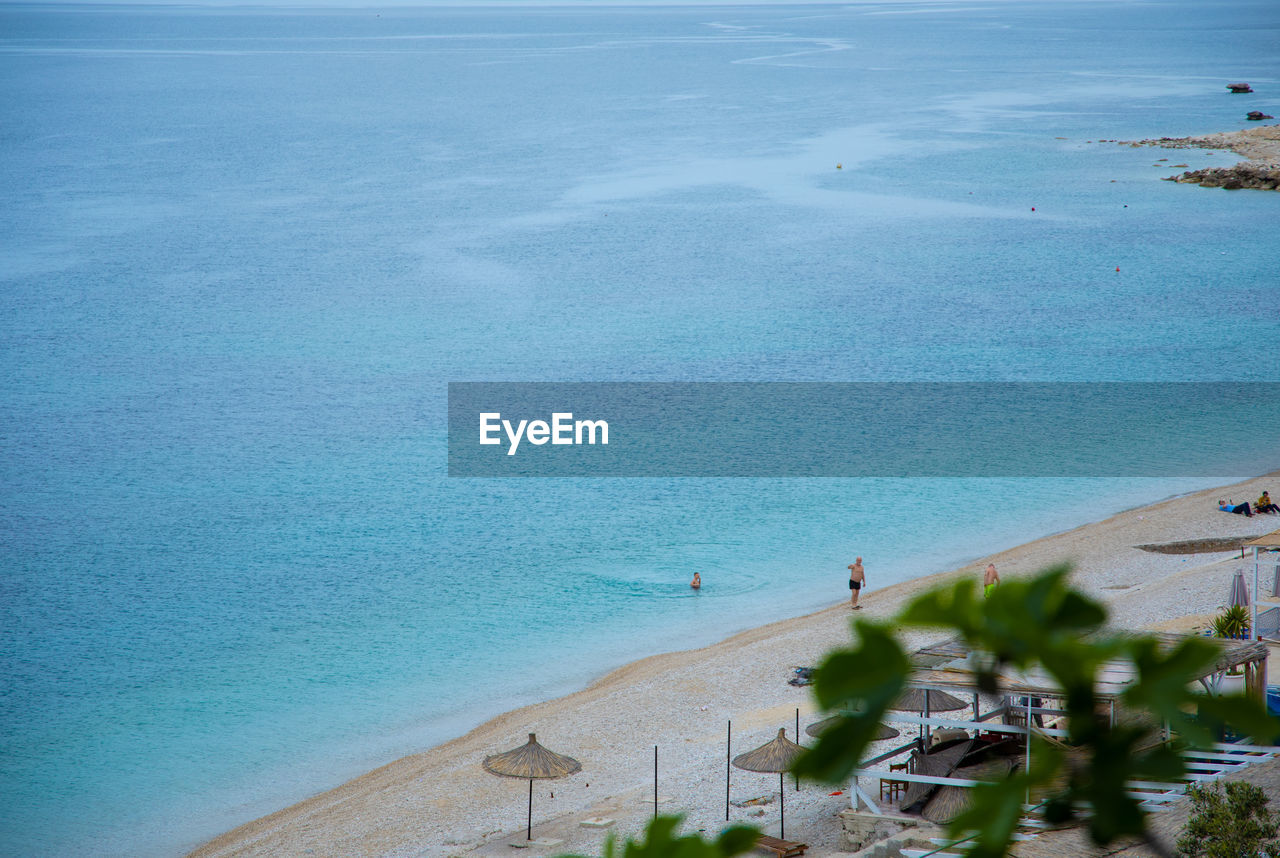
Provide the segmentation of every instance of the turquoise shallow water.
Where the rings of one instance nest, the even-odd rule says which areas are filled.
[[[1180,164],[1229,163],[1226,153],[1137,149],[1095,142],[1242,128],[1244,110],[1280,108],[1280,16],[1272,3],[1005,3],[989,4],[335,10],[0,6],[0,658],[1,852],[23,855],[167,855],[401,755],[453,736],[490,714],[576,687],[610,667],[656,651],[691,646],[843,598],[844,565],[862,553],[875,586],[947,568],[972,556],[1234,475],[1181,479],[795,480],[449,480],[445,475],[445,394],[448,381],[1280,380],[1254,345],[1277,338],[1280,195],[1211,191],[1156,181]],[[1242,78],[1259,90],[1246,104],[1224,86]],[[684,583],[696,568],[708,586],[693,598]],[[1248,473],[1280,466],[1263,452]]]

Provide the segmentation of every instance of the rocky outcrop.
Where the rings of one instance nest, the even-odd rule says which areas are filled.
[[[1237,83],[1228,84],[1227,87],[1232,93],[1252,93],[1253,91],[1251,87],[1248,83],[1241,82]]]
[[[1246,120],[1255,121],[1274,118],[1272,115],[1265,114],[1260,111],[1251,111],[1246,114]]]
[[[1164,138],[1135,141],[1102,141],[1137,147],[1151,146],[1169,149],[1226,149],[1250,159],[1230,167],[1212,167],[1184,172],[1180,175],[1165,177],[1169,181],[1230,189],[1280,190],[1280,125],[1267,125],[1238,131],[1183,138]]]
[[[1187,171],[1179,175],[1167,177],[1166,180],[1182,183],[1198,184],[1203,187],[1218,187],[1230,190],[1245,189],[1270,190],[1280,190],[1280,168],[1269,168],[1265,166],[1245,162],[1232,167],[1218,168],[1207,168],[1199,170]]]

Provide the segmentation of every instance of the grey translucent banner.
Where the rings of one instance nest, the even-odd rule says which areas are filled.
[[[448,474],[458,477],[994,477],[1250,476],[1280,466],[1280,383],[520,383],[458,382],[449,384]]]

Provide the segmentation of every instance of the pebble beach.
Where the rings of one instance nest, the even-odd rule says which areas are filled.
[[[733,755],[765,744],[783,727],[792,738],[798,708],[801,730],[820,718],[805,688],[787,684],[796,667],[816,664],[826,651],[849,640],[851,609],[844,599],[825,610],[748,631],[706,648],[650,657],[611,672],[578,693],[508,712],[445,744],[394,762],[325,793],[231,831],[191,853],[193,858],[284,855],[351,856],[481,856],[523,854],[598,854],[609,831],[625,836],[640,832],[653,812],[654,746],[659,750],[658,810],[686,815],[685,830],[717,831],[725,825],[725,747],[731,721]],[[1280,484],[1279,473],[1169,499],[972,561],[961,568],[878,590],[875,557],[864,558],[868,579],[860,616],[890,617],[918,592],[966,576],[978,581],[987,562],[995,563],[1004,579],[1031,574],[1055,562],[1071,562],[1074,586],[1109,606],[1112,625],[1129,629],[1192,631],[1204,628],[1228,600],[1231,579],[1238,568],[1252,576],[1252,562],[1237,551],[1196,554],[1166,554],[1140,550],[1133,546],[1215,537],[1258,535],[1280,528],[1280,515],[1232,515],[1218,510],[1218,497],[1251,500]],[[517,854],[512,845],[523,845],[528,782],[491,776],[479,765],[485,756],[522,745],[531,731],[545,747],[581,761],[582,771],[566,779],[535,782],[533,793],[533,846]],[[786,836],[809,843],[809,855],[842,855],[836,816],[850,801],[843,789],[786,783]],[[778,835],[778,777],[734,770],[728,791],[730,822],[750,822]],[[845,586],[840,570],[832,571],[833,599]],[[920,635],[903,639],[912,648],[928,642]]]

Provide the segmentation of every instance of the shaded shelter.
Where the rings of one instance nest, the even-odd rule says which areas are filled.
[[[785,728],[780,728],[776,737],[768,743],[748,752],[739,755],[733,759],[733,765],[743,770],[762,773],[778,773],[780,786],[780,836],[785,838],[785,791],[783,781],[783,773],[787,771],[795,760],[803,751],[803,747],[787,739],[785,735]]]
[[[968,788],[948,785],[944,785],[927,801],[921,811],[921,817],[938,824],[947,824],[958,815],[968,806],[971,792]],[[1016,764],[1014,759],[996,756],[977,763],[961,765],[952,771],[951,776],[958,778],[989,782],[996,781],[1008,776]]]
[[[552,752],[539,744],[534,733],[530,733],[527,744],[509,751],[485,757],[482,764],[484,769],[495,775],[529,780],[529,792],[527,826],[527,839],[531,840],[531,815],[533,780],[559,778],[573,774],[581,770],[581,764],[572,758]]]
[[[902,812],[921,814],[943,786],[967,789],[979,783],[1001,780],[1012,767],[1031,766],[1031,737],[1034,732],[1051,741],[1067,733],[1053,722],[1042,728],[1033,725],[1033,716],[1040,713],[1051,718],[1064,714],[1053,707],[1043,707],[1033,702],[1037,698],[1060,699],[1064,692],[1040,666],[1021,671],[1005,664],[999,671],[999,687],[1005,702],[983,714],[975,703],[973,720],[954,725],[977,734],[974,738],[939,743],[929,754],[920,753],[926,746],[912,743],[861,762],[850,785],[851,807],[846,813],[860,815],[859,802],[868,806],[867,820],[881,818],[883,797],[871,797],[860,778],[885,778],[885,769],[872,767],[888,761],[890,771],[903,769],[892,762],[912,753],[905,774],[893,775],[909,785],[898,806]],[[989,662],[961,638],[951,638],[924,646],[911,654],[911,681],[921,688],[942,689],[978,696],[980,676],[978,669]],[[1193,677],[1212,694],[1220,675],[1239,665],[1245,669],[1247,695],[1262,701],[1266,687],[1268,647],[1263,642],[1196,637],[1217,651],[1214,658]],[[1137,677],[1134,663],[1119,657],[1101,664],[1095,691],[1099,715],[1112,722],[1147,730],[1153,743],[1165,741],[1162,725],[1151,723],[1145,712],[1125,706],[1125,693]],[[1188,635],[1143,632],[1141,636],[1154,638],[1160,651],[1166,654],[1186,640]],[[960,797],[946,795],[928,812],[941,818],[952,815]],[[995,765],[986,777],[976,776],[987,770],[957,771],[988,761],[993,755],[1006,758],[1006,771]],[[1242,761],[1224,752],[1223,760],[1207,759],[1203,766],[1224,771]],[[968,745],[973,752],[955,760],[947,750]],[[1183,787],[1176,786],[1166,790],[1146,790],[1161,795],[1151,801],[1164,800]],[[1118,630],[1107,630],[1107,634],[1127,634]]]
[[[1243,543],[1245,548],[1252,548],[1254,564],[1254,596],[1259,592],[1260,562],[1260,552],[1265,551],[1280,551],[1280,529]],[[1251,629],[1256,639],[1258,635],[1258,625],[1257,606],[1256,598],[1252,607],[1251,624]],[[1276,584],[1273,589],[1280,590],[1280,584]],[[1280,581],[1280,572],[1278,572],[1276,581]]]
[[[938,747],[933,752],[926,754],[913,753],[915,774],[937,777],[948,777],[960,765],[964,758],[973,748],[975,744],[974,740],[961,740]],[[940,787],[936,784],[911,782],[898,807],[905,812],[916,810],[932,797]]]

